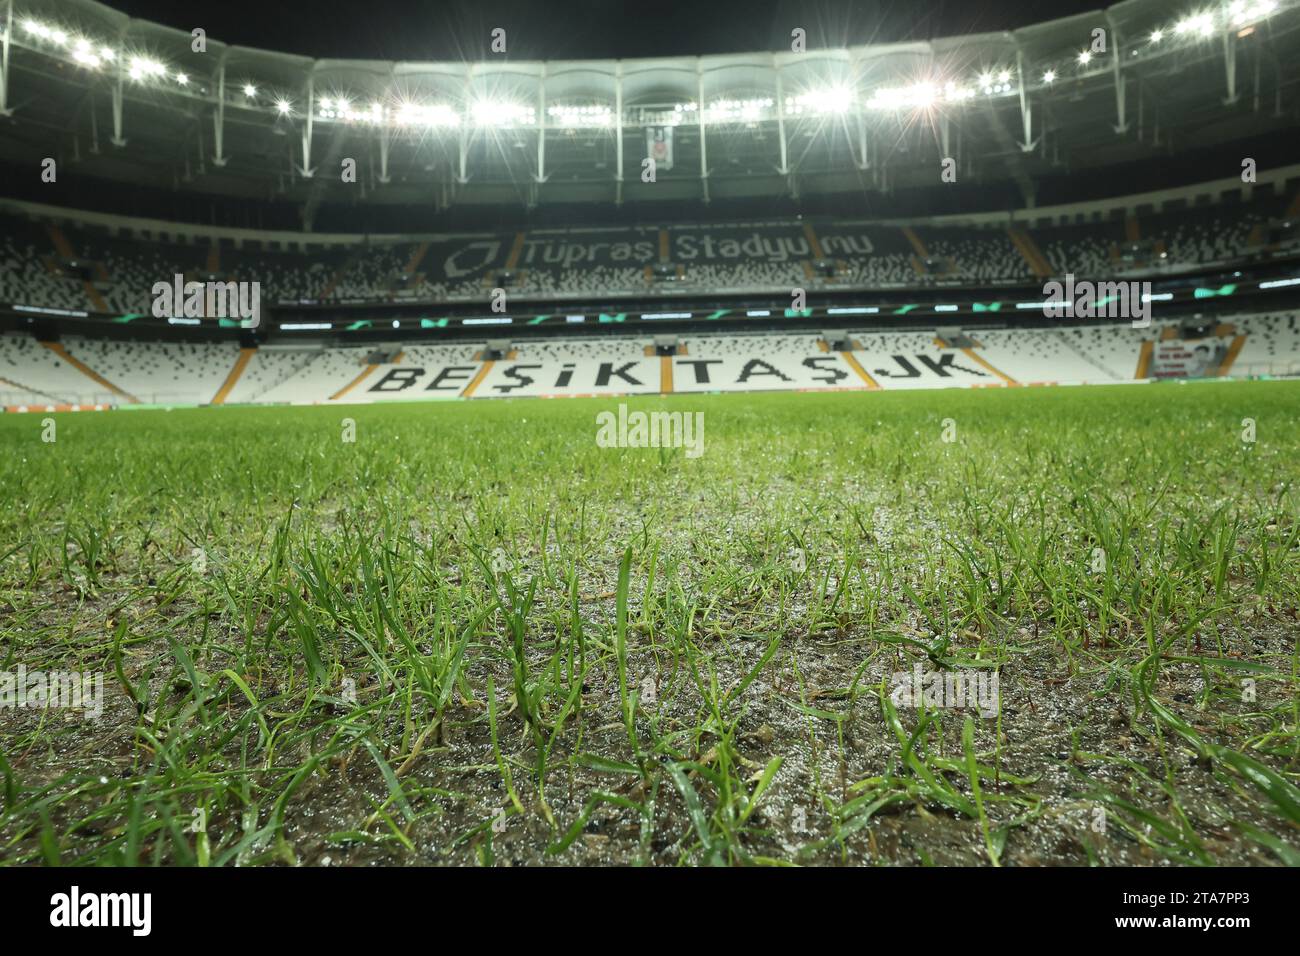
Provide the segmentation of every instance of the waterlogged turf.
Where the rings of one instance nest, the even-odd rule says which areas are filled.
[[[903,393],[699,396],[629,400],[629,411],[703,412],[703,450],[600,447],[596,417],[617,400],[514,401],[335,408],[235,408],[58,415],[0,415],[0,665],[17,706],[0,709],[0,860],[10,863],[365,865],[435,863],[1297,864],[1300,860],[1299,612],[1300,596],[1300,382]],[[17,671],[85,678],[80,707],[50,707],[13,687]]]

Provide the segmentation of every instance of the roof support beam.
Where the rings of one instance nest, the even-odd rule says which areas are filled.
[[[1235,105],[1239,98],[1236,81],[1236,61],[1237,45],[1231,31],[1225,31],[1223,35],[1224,61],[1227,96],[1223,101],[1224,105]]]
[[[867,125],[866,114],[859,102],[857,109],[857,116],[859,140],[859,150],[860,158],[854,157],[855,166],[859,171],[866,171],[871,166],[868,150]]]
[[[111,101],[113,124],[113,134],[110,140],[113,146],[120,148],[125,146],[127,142],[123,135],[123,90],[127,66],[125,57],[117,57],[117,65],[116,78],[111,93]],[[119,30],[118,41],[119,47],[124,47],[130,20]]]
[[[623,200],[624,158],[623,123],[623,67],[621,59],[616,65],[615,84],[615,115],[616,161],[615,176],[616,186],[616,203],[621,205]]]
[[[1113,128],[1116,133],[1122,135],[1128,131],[1129,127],[1126,114],[1126,79],[1122,71],[1122,47],[1120,34],[1113,15],[1108,10],[1106,17],[1110,30],[1109,43],[1117,111],[1117,122]]]
[[[778,167],[778,172],[783,175],[789,175],[788,156],[788,143],[784,119],[784,90],[783,79],[780,65],[776,63],[775,67],[776,114],[778,131],[780,155],[780,163]]]
[[[225,166],[228,158],[224,153],[224,122],[226,98],[226,52],[223,52],[218,62],[217,73],[217,102],[213,117],[214,129],[214,153],[212,160],[215,166],[220,168]]]
[[[545,109],[546,99],[545,93],[546,81],[546,66],[543,62],[541,69],[542,70],[538,87],[537,162],[537,172],[534,180],[538,184],[544,183],[547,178],[545,171],[545,149],[546,115]]]
[[[123,74],[120,68],[117,77],[111,92],[111,102],[113,125],[113,134],[110,141],[116,147],[122,148],[128,143],[123,134]]]
[[[1032,105],[1029,103],[1025,86],[1024,75],[1023,52],[1017,47],[1016,60],[1016,67],[1019,103],[1021,115],[1023,137],[1019,144],[1022,152],[1032,152],[1038,141],[1032,138]]]
[[[379,149],[380,157],[380,170],[378,180],[379,184],[387,184],[391,182],[391,178],[389,174],[389,157],[391,138],[391,131],[387,124],[383,124],[380,131]]]
[[[458,145],[458,173],[456,177],[456,182],[463,185],[468,183],[467,161],[468,147],[468,132],[466,123],[462,122],[459,126]],[[463,102],[472,104],[471,93],[471,87],[473,75],[473,63],[467,63]]]
[[[702,197],[704,202],[710,202],[708,173],[705,114],[706,110],[704,92],[703,66],[697,59],[697,80],[698,100],[697,105],[698,127],[700,139],[700,175],[702,186]]]
[[[313,177],[315,169],[311,164],[314,130],[315,101],[314,88],[314,73],[317,65],[314,63],[308,74],[305,98],[307,106],[307,111],[302,136],[302,163],[297,171],[305,178],[309,179]]]
[[[6,23],[3,39],[0,43],[0,115],[7,116],[13,114],[7,104],[8,98],[10,63],[10,48],[13,29],[14,0],[8,0],[6,7]]]

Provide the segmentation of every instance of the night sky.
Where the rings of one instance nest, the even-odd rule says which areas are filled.
[[[211,39],[319,58],[426,60],[474,60],[486,58],[490,29],[506,28],[511,59],[596,59],[739,52],[788,48],[791,28],[804,27],[810,48],[925,39],[958,34],[999,31],[1098,8],[1102,4],[1077,0],[727,0],[443,0],[310,1],[302,0],[211,0],[202,4],[175,0],[110,0],[109,5],[134,16],[185,30],[203,26]]]

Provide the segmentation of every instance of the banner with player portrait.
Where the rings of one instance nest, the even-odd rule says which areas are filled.
[[[673,126],[653,126],[645,128],[647,151],[647,156],[654,161],[656,170],[671,170],[673,166],[673,142],[672,138]]]

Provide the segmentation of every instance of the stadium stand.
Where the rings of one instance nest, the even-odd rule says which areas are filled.
[[[922,287],[960,282],[993,286],[1039,282],[1046,274],[1106,275],[1137,270],[1168,272],[1248,261],[1262,251],[1261,230],[1284,215],[1283,196],[1271,195],[1249,201],[1187,206],[1128,218],[1016,228],[1020,241],[1005,224],[967,225],[826,224],[769,223],[672,230],[668,264],[675,277],[666,282],[650,277],[659,252],[642,230],[550,230],[527,241],[535,246],[511,274],[509,293],[554,300],[643,295],[650,291],[772,293],[797,287],[861,289]],[[183,242],[135,229],[124,219],[115,236],[102,228],[9,215],[0,216],[0,304],[104,313],[148,313],[154,284],[182,273],[188,280],[240,280],[261,282],[263,302],[280,304],[422,302],[484,302],[503,268],[514,260],[514,241],[506,236],[442,237],[436,240],[371,242],[361,235],[342,245],[283,248],[272,242]],[[632,261],[607,261],[611,245],[624,244]],[[459,258],[477,247],[492,250],[466,267]],[[832,264],[834,273],[826,276],[813,268],[818,261]]]
[[[951,347],[932,329],[847,331],[852,351],[835,353],[817,333],[685,334],[679,338],[677,355],[656,355],[650,338],[636,335],[534,339],[515,345],[501,360],[487,360],[483,343],[352,346],[264,346],[249,353],[240,367],[241,349],[236,344],[104,340],[72,335],[61,343],[41,344],[25,333],[0,335],[0,404],[7,406],[59,404],[210,404],[229,386],[220,404],[320,404],[459,397],[820,389],[901,389],[1048,384],[1112,383],[1164,377],[1292,377],[1300,375],[1300,320],[1295,312],[1223,316],[1199,339],[1181,340],[1179,323],[1155,323],[1144,329],[1127,324],[973,329],[962,336],[970,345]],[[1209,364],[1187,364],[1203,352]]]

